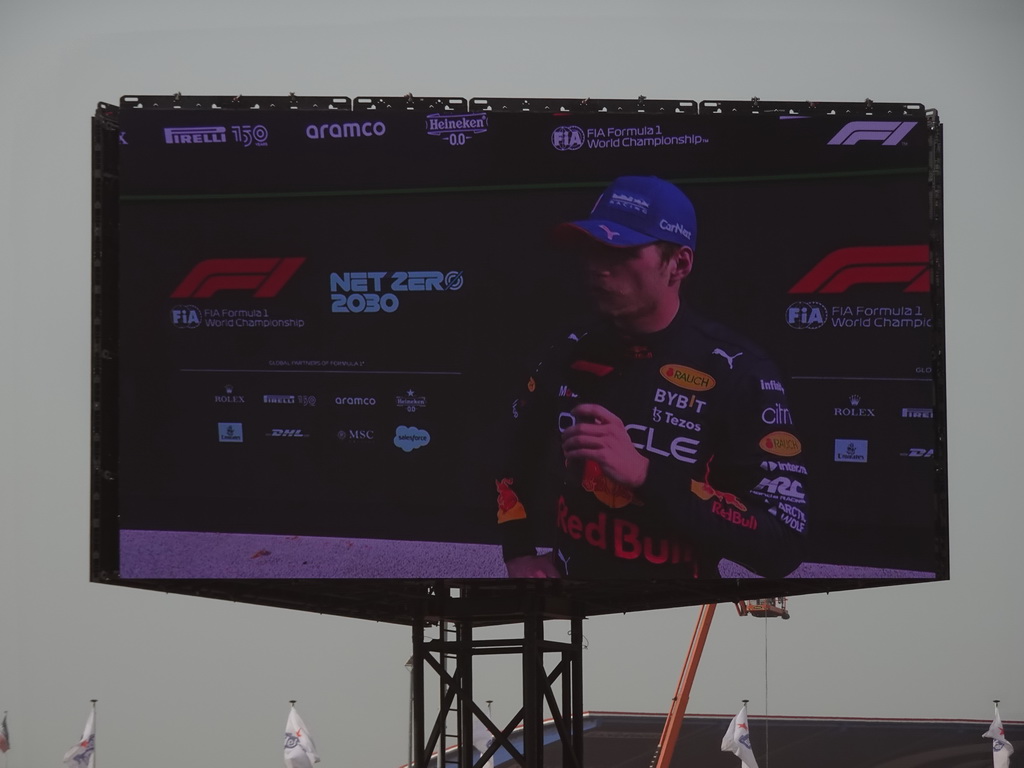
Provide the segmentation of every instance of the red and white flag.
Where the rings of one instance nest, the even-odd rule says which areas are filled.
[[[71,768],[93,768],[95,753],[95,707],[92,708],[80,741],[65,754],[63,762]]]
[[[1005,739],[1005,735],[997,707],[996,706],[995,716],[989,728],[983,735],[983,738],[992,738],[993,762],[994,768],[1009,768],[1010,764],[1010,757],[1013,753],[1013,747],[1011,743]]]
[[[309,732],[293,705],[287,718],[284,746],[284,764],[286,768],[312,768],[313,764],[320,762],[320,758],[316,751],[315,745]]]
[[[10,748],[10,744],[9,733],[7,723],[7,713],[5,710],[2,721],[0,724],[0,753],[6,753]]]
[[[746,768],[759,768],[752,751],[748,725],[746,705],[744,704],[740,711],[731,721],[722,741],[721,751],[731,751],[739,757]]]

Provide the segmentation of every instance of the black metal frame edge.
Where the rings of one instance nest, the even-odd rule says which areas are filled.
[[[661,113],[725,115],[775,115],[824,116],[925,119],[929,111],[919,102],[875,102],[869,99],[859,102],[803,101],[723,100],[649,99],[642,95],[633,99],[466,97],[419,97],[410,93],[400,96],[299,96],[294,93],[274,96],[242,95],[177,95],[125,95],[119,105],[124,109],[132,108],[165,110],[184,109],[211,110],[286,110],[290,109],[360,111],[387,110],[404,111],[437,111],[457,114],[471,111],[597,113]]]
[[[929,241],[932,278],[931,291],[933,306],[933,346],[932,363],[936,394],[933,414],[935,433],[935,490],[937,506],[935,539],[938,550],[936,556],[944,571],[940,576],[946,579],[950,578],[949,545],[948,535],[949,521],[946,387],[944,289],[943,146],[943,128],[936,109],[927,110],[926,120],[929,133],[929,211],[930,224]]]
[[[118,208],[118,107],[100,102],[92,121],[92,255],[91,402],[90,575],[92,580],[107,580],[117,572],[119,560],[119,535],[117,520],[118,398],[117,302]]]

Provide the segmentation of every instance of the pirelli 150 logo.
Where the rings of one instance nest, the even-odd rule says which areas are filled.
[[[379,312],[392,313],[398,310],[400,304],[399,295],[407,293],[438,292],[456,291],[462,288],[464,281],[463,271],[443,272],[426,270],[422,271],[375,271],[330,273],[330,287],[333,313],[374,313]]]
[[[268,147],[269,131],[264,125],[236,125],[229,126],[164,127],[164,139],[166,144],[187,145],[210,144],[226,144],[230,135],[235,142],[245,147]]]

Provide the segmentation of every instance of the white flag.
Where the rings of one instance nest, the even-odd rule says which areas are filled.
[[[482,755],[490,746],[494,739],[490,731],[479,719],[474,716],[473,741],[473,747]],[[494,768],[494,760],[492,755],[485,764],[485,768]]]
[[[313,740],[301,718],[293,706],[290,711],[287,719],[284,746],[284,764],[286,768],[311,768],[314,763],[320,762]]]
[[[739,757],[746,768],[759,768],[752,751],[747,719],[746,704],[731,721],[722,741],[721,751],[731,751]]]
[[[89,716],[80,742],[66,753],[63,759],[65,764],[74,768],[93,768],[94,764],[95,738],[95,709],[94,707]]]
[[[994,768],[1009,768],[1010,764],[1010,757],[1013,753],[1013,747],[1011,743],[1005,739],[1004,731],[997,708],[994,718],[989,728],[983,735],[984,738],[991,738],[993,741],[992,747],[993,751],[993,762]]]

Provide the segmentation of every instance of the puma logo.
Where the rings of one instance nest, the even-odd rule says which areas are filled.
[[[563,570],[566,575],[570,574],[568,564],[570,557],[565,556],[563,552],[559,548],[556,552],[558,557],[562,562]]]
[[[603,230],[606,234],[607,239],[610,241],[614,239],[613,238],[622,234],[611,229],[607,225],[602,224],[598,227]]]
[[[742,355],[742,351],[731,356],[726,353],[726,352],[719,348],[715,348],[712,354],[721,356],[727,360],[730,370],[732,370],[735,359]]]

